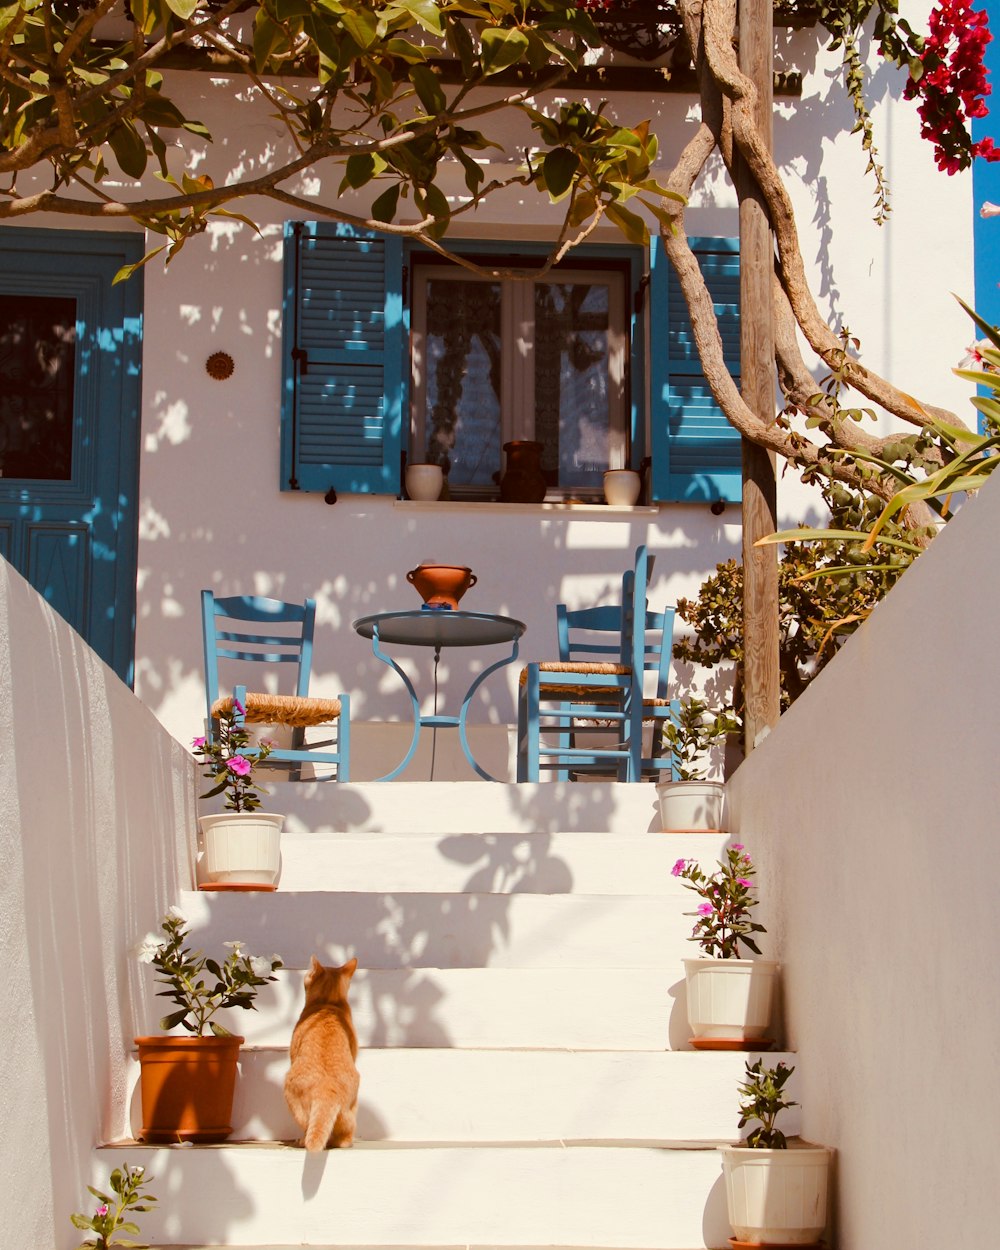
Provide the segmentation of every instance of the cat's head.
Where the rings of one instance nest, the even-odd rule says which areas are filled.
[[[357,968],[357,958],[352,958],[341,966],[324,966],[314,955],[304,981],[307,999],[313,1001],[319,1000],[332,1002],[346,1001],[350,982],[353,975]]]

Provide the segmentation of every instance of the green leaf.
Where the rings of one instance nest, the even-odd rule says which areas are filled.
[[[528,47],[528,41],[525,35],[517,30],[505,30],[494,27],[490,27],[483,32],[481,39],[482,61],[484,72],[487,76],[495,74],[514,65],[523,57]]]
[[[606,215],[610,221],[617,225],[628,241],[634,244],[643,245],[648,242],[648,229],[644,221],[630,210],[615,203],[609,203],[605,209]]]
[[[259,73],[264,71],[273,53],[287,42],[285,32],[272,21],[265,8],[261,6],[258,10],[254,23],[253,32],[253,49],[255,70]]]
[[[198,6],[199,0],[164,0],[169,10],[184,20],[189,19],[194,13]]]
[[[363,5],[355,9],[346,9],[341,16],[341,21],[350,35],[361,49],[368,49],[375,43],[378,32],[378,21],[373,11]]]
[[[160,1027],[163,1031],[168,1032],[182,1023],[188,1014],[187,1007],[163,1017],[160,1021]]]
[[[568,193],[579,168],[579,159],[573,151],[565,147],[557,147],[548,152],[543,160],[542,175],[547,190],[552,201],[556,202]]]
[[[400,185],[397,181],[384,191],[373,203],[371,209],[371,216],[373,220],[389,223],[394,220],[397,210],[400,191]]]
[[[345,173],[339,189],[338,194],[342,194],[346,188],[357,189],[367,184],[375,174],[375,159],[370,153],[357,153],[348,158],[345,165]]]
[[[446,98],[440,84],[437,74],[426,65],[414,65],[410,72],[410,78],[421,102],[428,113],[432,115],[437,115],[445,111],[447,106]]]
[[[398,0],[399,6],[413,17],[419,25],[428,31],[438,36],[444,34],[441,19],[441,6],[433,0]]]
[[[108,140],[121,170],[130,177],[139,179],[145,171],[147,160],[147,150],[138,132],[130,122],[125,122],[115,127],[109,134]]]
[[[180,128],[184,126],[185,118],[176,105],[169,99],[159,94],[153,94],[146,99],[138,113],[139,118],[148,125],[171,128]]]

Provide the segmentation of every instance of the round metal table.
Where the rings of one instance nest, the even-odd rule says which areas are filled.
[[[374,614],[354,620],[353,627],[359,635],[372,641],[374,655],[398,674],[409,695],[413,709],[414,729],[409,749],[400,764],[378,780],[391,781],[409,765],[417,749],[421,731],[426,726],[435,731],[439,728],[457,728],[463,753],[474,771],[485,780],[499,780],[485,771],[473,756],[467,739],[467,719],[471,702],[481,684],[495,671],[514,662],[518,654],[519,639],[526,629],[525,623],[510,617],[476,612],[419,609],[407,611]],[[472,681],[466,693],[458,716],[437,715],[437,673],[441,650],[446,647],[467,648],[510,644],[510,653],[486,668]],[[381,645],[432,647],[434,651],[434,680],[435,712],[429,716],[422,715],[414,686],[405,672],[383,649]]]

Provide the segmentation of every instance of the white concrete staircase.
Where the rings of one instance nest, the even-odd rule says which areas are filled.
[[[95,1173],[101,1179],[123,1159],[146,1166],[160,1207],[141,1221],[143,1238],[158,1246],[314,1247],[374,1250],[457,1247],[677,1250],[728,1246],[718,1142],[736,1140],[736,1090],[746,1055],[697,1053],[688,1047],[681,959],[689,953],[691,896],[669,872],[678,856],[716,860],[726,839],[656,833],[652,786],[428,784],[318,788],[316,833],[286,833],[277,894],[186,894],[181,900],[198,945],[213,951],[237,937],[257,954],[280,953],[288,968],[258,999],[259,1010],[226,1021],[246,1036],[230,1141],[218,1147],[145,1147],[125,1138],[95,1151]],[[298,1133],[282,1099],[288,1040],[302,1003],[302,976],[313,953],[327,963],[358,955],[351,1000],[362,1051],[358,1142],[353,1150],[314,1156],[285,1144]],[[154,1032],[160,1009],[150,983],[148,1026]],[[130,1132],[141,1123],[136,1091]]]

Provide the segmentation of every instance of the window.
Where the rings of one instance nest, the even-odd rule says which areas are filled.
[[[502,445],[511,439],[533,439],[543,444],[542,466],[551,488],[580,495],[600,495],[603,470],[627,464],[626,385],[627,370],[626,273],[618,264],[596,269],[562,266],[536,281],[483,278],[456,266],[415,257],[411,317],[411,457],[444,466],[453,495],[494,497],[503,466]]]
[[[581,498],[600,497],[602,471],[608,467],[638,467],[644,455],[652,457],[651,491],[654,501],[699,503],[740,500],[741,440],[718,408],[699,366],[685,303],[658,238],[652,238],[648,254],[633,246],[589,246],[536,281],[484,278],[393,236],[371,233],[342,224],[297,222],[286,225],[281,487],[289,491],[400,493],[402,457],[448,464],[450,486],[458,498],[496,498],[504,441],[529,438],[542,443],[551,493]],[[729,368],[739,375],[739,252],[735,238],[691,238],[717,311]],[[522,268],[547,249],[519,243],[517,256],[467,244],[484,266]]]

